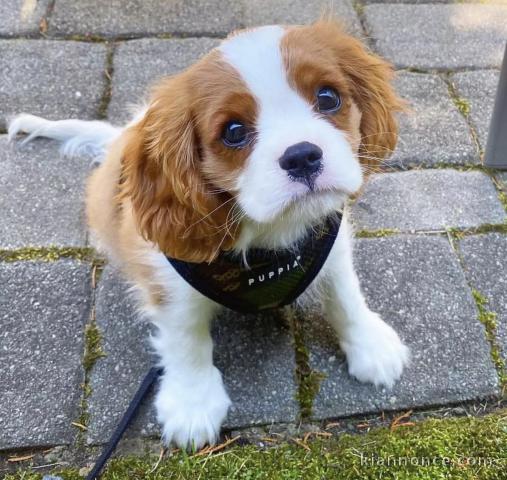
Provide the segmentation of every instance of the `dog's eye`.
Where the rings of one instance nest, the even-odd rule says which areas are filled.
[[[229,147],[235,148],[239,148],[244,146],[248,141],[248,130],[246,126],[240,122],[235,120],[227,123],[224,127],[222,133],[222,140],[225,145]]]
[[[317,94],[317,98],[318,108],[320,112],[325,113],[334,113],[340,109],[341,105],[341,99],[339,94],[333,88],[329,87],[323,87],[318,90]]]

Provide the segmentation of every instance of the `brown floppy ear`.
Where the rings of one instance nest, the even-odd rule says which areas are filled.
[[[226,224],[233,202],[227,193],[212,193],[212,188],[200,172],[200,150],[191,110],[190,99],[186,91],[184,74],[164,81],[155,88],[150,105],[143,119],[126,131],[127,138],[122,161],[122,178],[120,198],[130,200],[135,218],[140,232],[144,238],[157,244],[162,252],[171,257],[181,260],[193,262],[213,261],[221,249],[231,249],[234,240],[233,234]]]
[[[392,66],[376,54],[370,52],[362,42],[345,33],[340,24],[333,20],[322,20],[319,22],[335,40],[334,44],[340,68],[349,78],[353,98],[362,115],[360,125],[361,139],[359,153],[362,164],[375,165],[385,157],[390,155],[396,146],[398,127],[395,113],[405,110],[405,102],[396,95],[392,85],[394,74]]]

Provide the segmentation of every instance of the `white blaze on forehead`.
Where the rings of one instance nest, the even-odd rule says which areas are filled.
[[[260,103],[262,118],[266,113],[266,109],[281,107],[285,111],[296,104],[299,108],[309,109],[308,105],[288,84],[286,71],[281,52],[280,45],[281,40],[287,31],[279,26],[267,26],[241,32],[227,39],[218,47],[226,61],[237,70],[250,90]]]

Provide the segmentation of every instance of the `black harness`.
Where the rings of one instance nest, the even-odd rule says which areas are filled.
[[[253,249],[248,251],[247,266],[240,255],[224,252],[212,263],[194,263],[182,261],[169,257],[167,259],[179,274],[194,288],[207,297],[224,306],[242,313],[254,313],[287,305],[291,303],[304,292],[318,274],[326,260],[337,236],[341,220],[341,214],[337,213],[320,225],[309,230],[300,243],[290,249],[281,250]]]

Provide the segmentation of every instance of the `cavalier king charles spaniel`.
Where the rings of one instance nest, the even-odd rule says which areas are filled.
[[[118,128],[105,122],[72,120],[52,121],[24,114],[13,119],[9,127],[10,138],[23,131],[29,138],[46,137],[61,141],[64,154],[74,155],[89,151],[102,162],[89,178],[86,201],[88,223],[98,248],[107,253],[141,294],[142,309],[157,328],[151,341],[164,369],[155,403],[164,441],[185,448],[214,444],[231,403],[219,372],[212,362],[213,346],[209,326],[220,305],[198,291],[179,274],[167,257],[183,262],[212,264],[224,252],[236,253],[248,264],[249,251],[290,249],[333,214],[342,210],[347,199],[361,188],[364,173],[394,149],[397,138],[396,112],[404,108],[391,86],[392,67],[346,33],[334,20],[321,20],[309,26],[269,26],[236,31],[194,65],[179,74],[164,79],[153,88],[149,102],[125,128]],[[347,359],[349,373],[360,381],[390,387],[400,376],[409,356],[397,333],[366,305],[353,265],[350,228],[344,215],[338,235],[325,262],[312,283],[311,293],[320,292],[325,316],[335,330]]]

